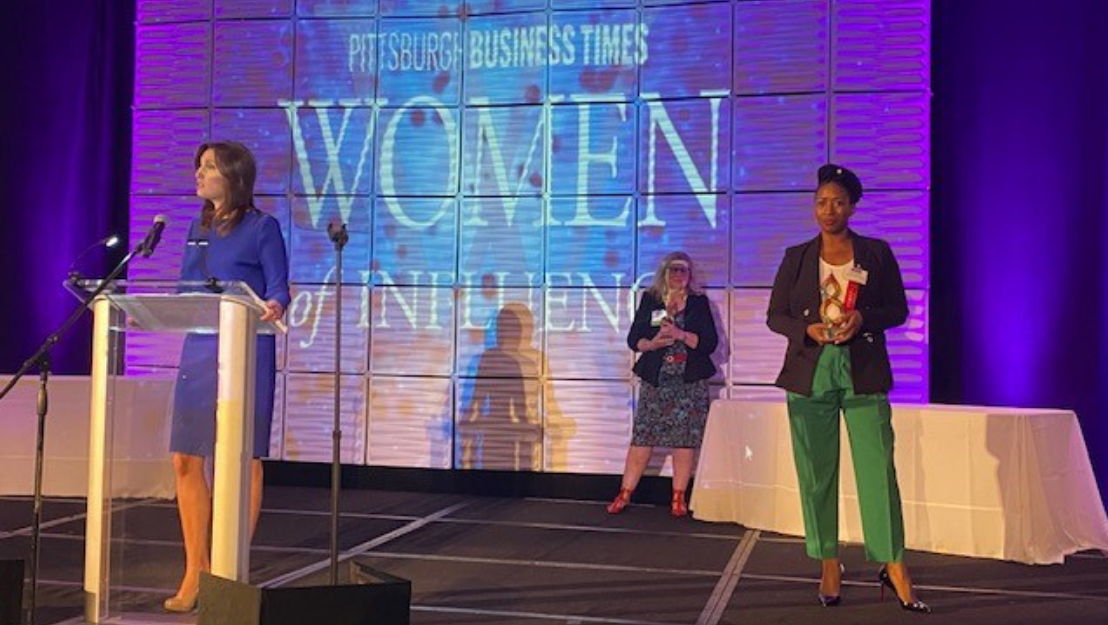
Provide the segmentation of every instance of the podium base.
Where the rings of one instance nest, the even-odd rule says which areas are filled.
[[[22,609],[24,585],[25,565],[23,560],[0,560],[0,625],[20,625],[22,621]]]
[[[314,622],[330,625],[410,625],[411,582],[376,570],[352,560],[345,582],[338,585],[303,586],[265,589],[202,572],[200,585],[198,625],[301,625]]]

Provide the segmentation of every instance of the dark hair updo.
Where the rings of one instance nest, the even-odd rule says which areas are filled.
[[[828,183],[835,183],[841,186],[849,195],[851,204],[855,204],[863,197],[863,189],[861,181],[854,172],[844,167],[834,164],[829,163],[820,167],[817,173],[818,183],[818,188]]]

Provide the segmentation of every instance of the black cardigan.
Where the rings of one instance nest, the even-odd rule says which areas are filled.
[[[908,306],[899,266],[888,244],[883,240],[861,236],[851,232],[856,264],[868,272],[867,283],[859,289],[856,309],[862,313],[863,323],[857,334],[845,344],[849,347],[853,385],[855,394],[887,392],[892,388],[893,380],[886,345],[885,330],[903,324],[908,316]],[[790,391],[805,395],[811,395],[814,373],[823,347],[807,336],[808,324],[820,322],[819,265],[822,239],[818,236],[806,243],[788,248],[775,278],[767,314],[767,324],[771,330],[789,338],[783,366],[775,385]]]
[[[708,297],[702,294],[689,294],[686,301],[684,330],[697,335],[699,343],[695,349],[689,347],[684,376],[685,383],[711,378],[716,372],[716,368],[710,357],[718,346],[718,336]],[[636,310],[635,317],[627,336],[627,344],[632,351],[638,351],[637,344],[640,339],[653,339],[660,329],[651,325],[652,310],[665,309],[665,304],[648,291],[644,291]],[[663,361],[664,349],[643,352],[632,370],[643,380],[657,387],[659,372]]]

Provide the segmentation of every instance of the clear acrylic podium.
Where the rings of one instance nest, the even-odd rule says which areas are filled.
[[[124,373],[121,350],[125,333],[135,331],[170,334],[188,333],[218,335],[218,377],[216,403],[216,438],[212,487],[211,571],[216,576],[246,582],[249,570],[249,497],[254,415],[256,334],[279,334],[286,330],[282,322],[261,322],[265,303],[244,283],[157,282],[117,281],[87,305],[93,310],[93,321],[87,513],[84,568],[85,618],[89,623],[101,623],[124,612],[143,611],[150,601],[135,598],[145,590],[174,588],[183,569],[167,572],[151,566],[152,558],[136,546],[156,525],[163,545],[171,534],[167,521],[177,513],[161,515],[157,520],[125,517],[128,504],[117,497],[128,490],[125,484],[113,484],[113,442],[135,433],[116,431],[113,415],[117,402],[134,398],[115,392]],[[100,284],[92,280],[71,284],[71,290],[83,301]],[[166,464],[170,462],[165,436],[149,443],[166,448]],[[119,524],[130,528],[113,529],[113,518]],[[166,410],[163,423],[168,424],[170,416]]]

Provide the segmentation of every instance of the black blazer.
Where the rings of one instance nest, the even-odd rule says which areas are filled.
[[[718,345],[718,337],[709,301],[706,295],[690,293],[687,298],[685,312],[685,330],[698,336],[698,344],[696,348],[689,348],[684,377],[685,383],[711,378],[716,372],[716,368],[710,357]],[[651,326],[651,315],[654,310],[665,309],[665,304],[648,291],[643,292],[631,327],[627,336],[627,344],[632,351],[638,351],[637,344],[640,339],[652,339],[661,328]],[[659,371],[663,362],[664,349],[643,352],[632,370],[643,380],[657,387]]]
[[[858,333],[848,343],[855,394],[887,392],[892,388],[893,380],[886,345],[885,330],[903,324],[908,316],[907,300],[898,264],[888,244],[883,240],[861,236],[852,232],[855,263],[868,272],[867,284],[860,288],[856,307],[862,314],[863,323]],[[823,347],[806,335],[807,325],[820,322],[819,265],[822,239],[818,236],[803,244],[788,248],[775,278],[767,315],[767,324],[771,330],[789,338],[783,367],[776,381],[777,386],[799,394],[811,395],[814,372]]]

